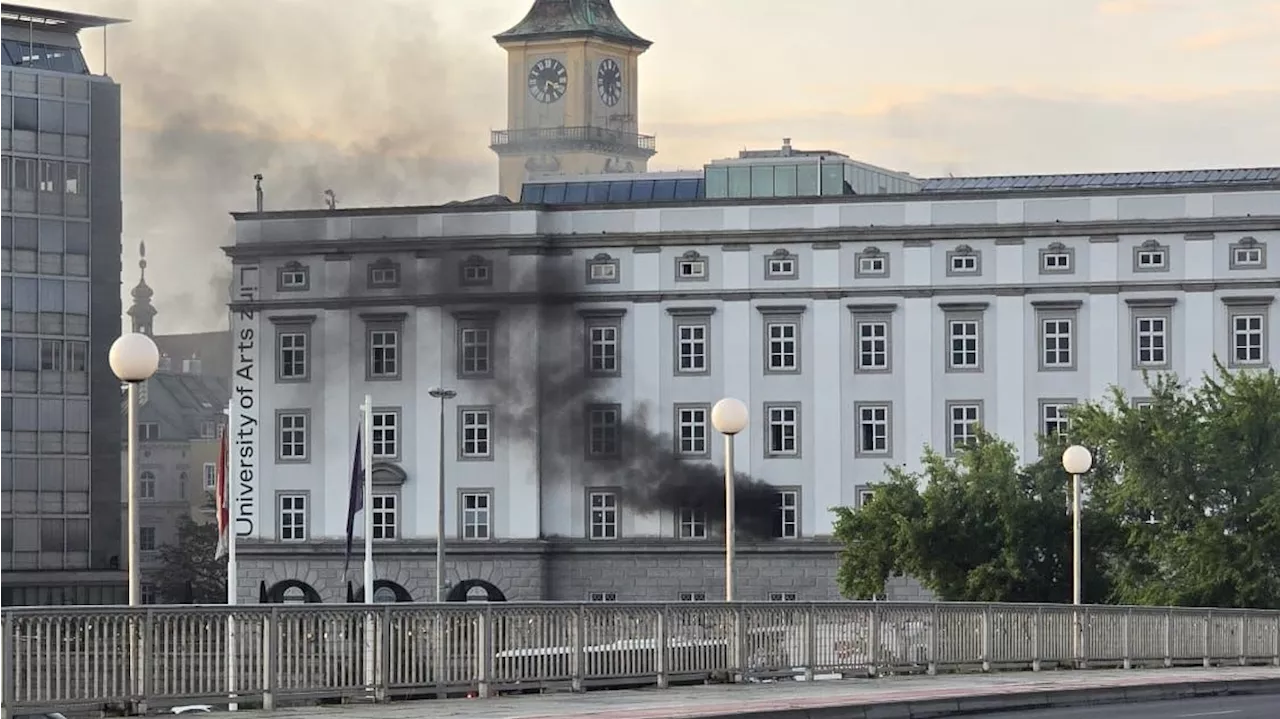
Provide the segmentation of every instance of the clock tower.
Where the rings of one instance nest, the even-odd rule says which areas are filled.
[[[638,133],[637,85],[639,56],[652,44],[623,25],[609,0],[535,0],[533,7],[519,24],[494,38],[508,54],[508,129],[491,132],[491,147],[499,157],[500,193],[518,202],[522,184],[530,174],[545,173],[573,175],[612,172],[645,172],[648,159],[656,152],[654,137]]]

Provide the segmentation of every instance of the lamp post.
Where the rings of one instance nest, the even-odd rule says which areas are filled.
[[[435,600],[438,604],[444,601],[445,575],[445,448],[445,402],[458,396],[456,391],[440,387],[429,389],[429,395],[439,400],[438,445],[437,487],[436,556],[436,583]]]
[[[731,398],[725,398],[718,401],[713,407],[711,413],[711,421],[714,428],[724,435],[725,441],[725,572],[725,597],[727,602],[732,602],[734,597],[735,509],[734,436],[745,429],[748,422],[748,410],[741,401]]]
[[[129,606],[139,606],[141,597],[139,547],[139,521],[137,503],[138,468],[137,457],[137,386],[151,377],[158,370],[159,352],[153,340],[147,335],[139,333],[127,333],[115,340],[109,351],[109,365],[114,374],[127,385],[127,554],[129,585]]]
[[[1072,475],[1072,515],[1073,537],[1073,605],[1082,605],[1082,524],[1081,520],[1082,500],[1081,475],[1091,470],[1093,459],[1092,455],[1088,449],[1079,445],[1072,445],[1065,449],[1062,456],[1062,463],[1065,470]],[[1078,610],[1074,614],[1075,629],[1074,634],[1075,654],[1077,659],[1081,659],[1081,619]]]

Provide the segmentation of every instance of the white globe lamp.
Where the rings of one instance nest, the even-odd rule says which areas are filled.
[[[1062,456],[1062,464],[1067,473],[1077,475],[1086,473],[1091,469],[1093,460],[1091,452],[1085,447],[1078,445],[1072,445],[1065,449]]]
[[[135,383],[147,380],[157,371],[159,363],[159,351],[155,343],[149,336],[139,333],[127,333],[115,340],[109,351],[109,364],[113,372],[121,381]]]
[[[744,430],[748,422],[748,411],[746,407],[741,401],[731,398],[725,398],[718,401],[713,407],[711,413],[711,421],[714,428],[719,432],[726,435],[736,435]]]

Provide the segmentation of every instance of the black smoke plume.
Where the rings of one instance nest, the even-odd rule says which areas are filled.
[[[538,259],[537,278],[533,290],[496,296],[498,310],[506,324],[514,314],[534,310],[528,321],[537,322],[540,341],[525,354],[530,365],[511,367],[516,378],[498,379],[493,400],[503,423],[503,433],[514,441],[538,441],[543,477],[571,468],[591,486],[617,488],[628,508],[642,512],[692,510],[706,511],[709,524],[722,527],[725,514],[724,471],[712,464],[677,457],[673,437],[646,427],[637,408],[620,417],[620,455],[619,459],[586,459],[587,406],[618,403],[605,389],[610,380],[587,375],[582,336],[583,319],[576,311],[586,306],[620,306],[617,301],[582,302],[579,294],[592,289],[583,283],[583,259],[549,248]],[[738,537],[759,540],[773,539],[781,523],[777,488],[739,472],[735,484],[735,515]],[[658,337],[628,336],[624,325],[623,349],[645,343],[669,341],[670,334],[661,330]],[[520,271],[512,264],[495,261],[495,278],[511,277]],[[707,440],[708,444],[724,440],[709,426]],[[506,326],[498,335],[510,338],[521,329]],[[461,256],[440,266],[456,267]]]

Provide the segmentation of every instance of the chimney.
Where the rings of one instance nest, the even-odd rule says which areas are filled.
[[[257,213],[262,213],[264,210],[264,198],[262,186],[263,176],[261,173],[256,173],[253,177],[255,181],[256,209]]]
[[[791,138],[785,136],[782,141],[782,156],[790,156],[792,152]]]

